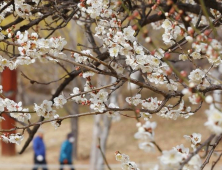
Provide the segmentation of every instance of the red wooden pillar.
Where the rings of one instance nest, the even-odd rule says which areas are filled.
[[[16,70],[11,70],[7,68],[4,68],[6,69],[2,72],[2,76],[1,80],[3,88],[3,92],[4,96],[10,99],[15,101],[16,100],[17,84],[17,77]],[[9,143],[1,142],[1,151],[3,156],[12,156],[16,154],[16,151],[15,144]],[[9,129],[14,127],[15,123],[15,121],[6,114],[3,114],[3,117],[6,119],[1,121],[1,128],[4,129]],[[16,131],[12,132],[10,133],[16,133],[14,132]]]

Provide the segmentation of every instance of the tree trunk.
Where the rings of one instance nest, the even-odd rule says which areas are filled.
[[[104,160],[102,155],[101,152],[102,151],[105,156],[106,150],[106,145],[108,137],[112,119],[106,115],[104,114],[102,115],[97,115],[93,118],[95,118],[94,122],[93,137],[91,152],[90,163],[90,170],[104,170]],[[110,102],[116,104],[117,97],[117,93],[115,92],[111,95],[110,100]],[[112,84],[115,80],[115,77],[110,79],[110,80]],[[104,80],[104,78],[102,77],[98,77],[98,83],[99,81],[100,80]],[[97,146],[100,145],[101,151],[100,151]],[[99,141],[100,138],[100,144],[98,143]]]
[[[103,117],[103,130],[100,136],[100,145],[101,151],[98,148],[98,153],[99,151],[98,155],[97,168],[95,169],[99,170],[103,170],[104,168],[104,162],[103,155],[102,157],[101,150],[105,156],[106,150],[106,145],[109,133],[109,132],[111,125],[111,121],[112,119],[106,115],[102,115]]]
[[[73,135],[75,139],[73,143],[73,157],[74,159],[78,159],[77,154],[77,150],[78,146],[77,148],[78,140],[78,117],[74,117],[76,118],[72,118],[71,121],[71,132]],[[79,114],[79,108],[78,104],[74,103],[73,106],[73,112],[72,110],[73,115]]]
[[[100,120],[102,116],[103,115],[96,115],[95,117],[94,115],[94,120],[93,135],[91,150],[90,159],[90,168],[88,169],[92,170],[96,170],[97,160],[99,151],[97,147],[98,143],[98,138],[100,134],[101,131]]]

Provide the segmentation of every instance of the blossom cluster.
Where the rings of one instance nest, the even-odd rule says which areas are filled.
[[[130,105],[132,105],[136,106],[141,105],[143,110],[144,109],[148,111],[146,112],[142,112],[140,113],[142,117],[150,119],[151,115],[149,112],[149,110],[155,110],[159,108],[162,102],[157,99],[157,97],[153,98],[151,97],[144,100],[141,99],[141,94],[136,94],[135,96],[126,98],[126,102]],[[193,115],[195,113],[192,113],[191,108],[190,106],[186,106],[184,102],[184,100],[182,100],[179,105],[178,109],[172,109],[172,105],[168,104],[170,105],[161,108],[159,112],[155,113],[158,115],[164,118],[167,118],[175,120],[179,117],[187,118]]]
[[[159,157],[160,165],[161,168],[159,169],[179,169],[181,163],[185,160],[190,156],[189,152],[189,148],[184,147],[184,145],[182,144],[180,145],[178,145],[172,149],[168,151],[163,151],[163,152],[162,156]],[[187,170],[190,169],[195,170],[199,170],[202,164],[202,163],[201,159],[199,155],[196,155],[191,158],[191,159],[183,168],[183,170]]]
[[[13,6],[11,5],[10,4],[7,8],[0,13],[0,25],[5,18],[6,14],[13,11]],[[2,31],[1,26],[0,28],[0,40],[2,40],[6,37],[5,36],[1,31]],[[0,10],[2,10],[2,9],[6,4],[7,6],[7,2],[3,2],[5,1],[1,2],[0,3]]]
[[[19,103],[14,102],[14,101],[7,98],[4,99],[0,98],[0,112],[2,112],[6,110],[10,113],[10,116],[18,120],[23,122],[25,121],[30,120],[31,116],[29,112],[29,109],[27,108],[22,108],[22,102],[17,102]],[[0,119],[4,119],[4,118],[0,116]]]
[[[154,169],[157,170],[174,170],[179,169],[182,163],[191,156],[190,149],[183,146],[185,145],[181,144],[174,147],[170,150],[166,150],[162,151],[162,155],[159,158],[159,160],[160,164],[155,166]],[[146,122],[143,126],[139,126],[140,131],[136,133],[135,136],[139,136],[145,139],[147,139],[151,137],[153,140],[153,130],[156,126],[156,123]],[[202,162],[200,157],[197,153],[197,155],[192,156],[190,160],[187,164],[184,165],[183,170],[191,170],[189,169],[195,170],[199,170],[202,164]],[[201,134],[195,133],[191,134],[193,135],[184,135],[184,136],[187,140],[191,141],[191,146],[195,152],[196,148],[200,145],[201,139]],[[122,168],[123,170],[126,166],[126,170],[130,169],[126,163],[127,162],[129,161],[129,156],[119,153],[121,152],[116,152],[116,160],[121,161],[122,163]],[[154,144],[150,145],[151,143],[146,142],[140,144],[140,148],[145,150],[149,152],[153,150]],[[134,161],[133,163],[130,163],[130,165],[135,165]],[[137,166],[134,167],[131,167],[131,169],[135,168],[136,170]]]
[[[52,57],[65,57],[66,55],[62,52],[61,51],[66,44],[67,42],[63,39],[65,38],[57,37],[53,37],[48,39],[40,38],[39,38],[37,33],[34,32],[30,34],[27,31],[23,34],[19,31],[14,35],[13,31],[10,29],[7,30],[8,34],[8,37],[13,37],[16,39],[15,43],[17,43],[20,56],[15,58],[15,61],[6,59],[1,56],[0,57],[0,72],[2,72],[6,66],[12,70],[15,69],[20,65],[28,65],[33,63],[38,59],[43,62],[52,61],[53,61],[57,62],[58,61]]]
[[[35,103],[34,109],[36,112],[38,116],[43,116],[41,117],[47,118],[53,120],[55,121],[51,121],[51,124],[56,128],[60,126],[59,116],[60,115],[56,114],[56,110],[53,109],[57,109],[62,108],[65,103],[67,103],[67,98],[66,100],[63,94],[61,95],[57,96],[59,97],[54,98],[54,104],[52,101],[44,100],[41,105],[38,105]]]
[[[134,135],[135,138],[140,140],[141,142],[139,144],[139,148],[145,151],[146,152],[150,152],[154,151],[155,147],[154,143],[153,145],[154,139],[154,129],[155,129],[157,125],[156,122],[154,122],[146,121],[142,126],[141,123],[139,123],[137,124],[138,128],[138,132]]]
[[[212,104],[210,105],[210,109],[206,111],[207,117],[208,117],[208,121],[205,123],[205,127],[206,126],[214,133],[218,135],[220,135],[222,132],[222,112]]]
[[[138,43],[135,36],[135,31],[132,26],[123,27],[120,19],[118,19],[119,15],[114,9],[114,4],[112,1],[109,3],[107,1],[95,1],[97,2],[86,0],[88,1],[83,1],[79,4],[79,8],[85,13],[95,16],[92,18],[101,17],[97,22],[97,26],[95,29],[96,33],[94,35],[103,41],[103,47],[108,49],[111,58],[116,58],[120,55],[125,56],[126,64],[130,66],[134,70],[141,70],[142,72],[147,74],[147,79],[151,82],[157,84],[166,84],[169,90],[176,91],[178,84],[172,79],[166,80],[167,73],[170,69],[168,65],[162,60],[165,52],[161,48],[150,54],[149,51],[145,51],[143,46]],[[107,5],[111,3],[111,7]],[[95,10],[98,12],[93,12]]]
[[[185,145],[182,144],[180,145],[178,145],[170,150],[166,150],[161,153],[163,154],[159,157],[160,165],[156,167],[158,167],[158,169],[163,170],[175,169],[175,170],[180,168],[181,164],[184,161],[189,158],[190,154],[190,149],[183,146]],[[188,170],[190,169],[195,170],[199,170],[202,164],[202,162],[200,157],[197,153],[197,155],[192,156],[191,160],[183,167],[183,170]],[[187,140],[191,141],[191,146],[193,149],[194,152],[199,145],[200,145],[201,139],[201,134],[195,133],[191,134],[193,135],[184,135],[184,136]]]
[[[114,154],[116,154],[116,160],[121,162],[122,164],[122,170],[139,170],[139,169],[135,162],[130,161],[129,156],[123,153],[123,154],[118,151]]]
[[[12,143],[16,143],[18,146],[20,144],[24,137],[22,137],[24,136],[19,133],[15,133],[17,134],[13,134],[7,135],[8,134],[3,134],[0,136],[2,140],[3,141],[7,143],[9,142]]]

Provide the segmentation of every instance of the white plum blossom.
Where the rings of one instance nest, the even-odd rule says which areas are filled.
[[[219,111],[219,110],[214,107],[214,105],[210,105],[210,109],[206,111],[207,117],[208,117],[208,121],[205,123],[205,127],[206,126],[214,133],[218,135],[222,133],[222,112]]]
[[[188,164],[185,165],[183,169],[186,170],[199,170],[201,168],[202,162],[200,157],[197,153],[197,155],[194,155],[188,163]]]
[[[120,116],[119,111],[109,111],[105,114],[109,117],[113,117],[112,118],[113,121],[117,121],[120,120]],[[109,106],[109,108],[120,108],[114,104],[115,103],[110,103]]]
[[[156,122],[154,122],[146,121],[145,124],[144,124],[138,128],[138,132],[136,133],[135,133],[134,137],[137,139],[141,139],[147,141],[147,140],[150,141],[154,140],[154,129],[155,129],[157,125]]]
[[[187,159],[187,158],[189,155],[189,148],[185,148],[183,144],[179,145],[178,144],[175,148],[174,146],[174,149],[181,153],[182,153],[183,158],[186,159]]]
[[[155,151],[155,145],[151,142],[143,142],[139,144],[139,147],[140,149],[145,151],[146,152],[151,152]]]
[[[26,113],[30,110],[27,108],[20,111],[24,112],[22,113],[10,113],[10,116],[18,120],[19,121],[23,122],[27,121],[31,119],[31,114],[30,113]]]
[[[126,102],[130,104],[131,105],[135,105],[136,106],[142,102],[143,101],[139,98],[141,98],[141,94],[136,94],[136,96],[132,97],[128,97],[126,98]]]
[[[185,61],[188,60],[188,55],[186,54],[180,54],[179,56],[179,60]]]
[[[19,134],[21,133],[17,133],[15,134],[10,134],[9,137],[8,141],[11,143],[15,143],[15,144],[19,145],[23,139],[24,138],[23,135]]]
[[[148,98],[146,100],[142,100],[142,106],[146,109],[153,110],[157,109],[159,105],[161,102],[162,101],[158,101],[157,97],[153,98],[152,97]]]
[[[205,97],[205,101],[210,104],[213,102],[213,97],[210,95],[209,95]]]
[[[195,51],[196,52],[191,53],[190,56],[194,59],[201,59],[202,57],[200,53]]]
[[[145,118],[143,119],[147,121],[148,120],[152,118],[152,114],[144,112],[140,112],[141,117]]]
[[[97,112],[102,112],[106,110],[105,105],[103,103],[96,101],[98,102],[92,102],[92,105],[91,103],[90,108]]]
[[[191,147],[194,149],[200,145],[201,141],[201,134],[197,133],[193,133],[192,135],[184,135],[184,138],[190,141],[191,141]]]
[[[202,98],[198,95],[200,94],[194,93],[190,96],[189,95],[189,100],[191,103],[196,105],[196,104],[200,103],[201,99]]]
[[[114,45],[113,47],[109,49],[110,56],[113,57],[117,57],[119,52],[119,48],[121,48],[117,46],[119,45]]]
[[[117,151],[116,154],[116,160],[121,162],[122,164],[122,170],[139,170],[139,168],[137,166],[135,162],[130,161],[129,156],[125,154],[121,154],[121,153]]]
[[[179,168],[180,164],[181,163],[183,159],[183,155],[182,153],[177,151],[177,149],[173,149],[168,151],[163,151],[162,154],[163,155],[159,157],[160,163],[165,166],[173,169]]]
[[[9,138],[3,134],[0,136],[2,141],[6,143],[10,142],[9,141]]]
[[[95,73],[91,71],[86,71],[88,72],[84,72],[82,77],[84,78],[91,77],[95,75]]]
[[[131,26],[127,26],[129,27],[123,29],[124,38],[127,40],[134,41],[135,39],[134,35],[135,31]]]
[[[196,69],[192,71],[188,77],[190,82],[197,84],[200,84],[203,80],[204,76],[205,78],[205,74],[202,70],[198,69]]]
[[[51,121],[51,123],[55,128],[56,129],[60,126],[61,122],[54,120],[56,121]],[[59,115],[57,114],[55,115],[50,119],[58,119],[59,117]]]
[[[116,160],[121,162],[125,163],[129,161],[129,156],[125,154],[122,154],[118,152],[117,154],[116,152]]]
[[[36,106],[34,106],[34,110],[35,110],[38,116],[42,116],[46,118],[52,118],[50,117],[54,116],[55,112],[56,111],[52,109],[52,101],[44,100],[42,104],[39,106],[37,104],[33,104]]]
[[[61,95],[57,96],[59,97],[54,98],[54,102],[53,106],[55,106],[57,108],[62,108],[65,103],[67,103],[67,101],[64,96],[63,94]]]
[[[85,95],[80,95],[81,92],[78,87],[74,87],[73,89],[73,93],[70,94],[72,97],[73,95],[72,100],[73,100],[77,103],[85,103],[86,101]]]

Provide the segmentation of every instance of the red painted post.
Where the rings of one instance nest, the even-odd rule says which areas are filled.
[[[1,80],[3,88],[3,95],[8,98],[15,101],[16,100],[17,86],[17,75],[16,70],[11,70],[7,68],[4,68],[6,69],[2,72],[2,76]],[[16,151],[15,144],[9,143],[1,142],[1,151],[3,156],[12,156],[16,154]],[[15,123],[15,121],[6,114],[3,114],[3,117],[6,119],[1,121],[1,128],[4,129],[9,129],[14,127]],[[10,133],[16,133],[14,132],[16,131],[12,132]]]

